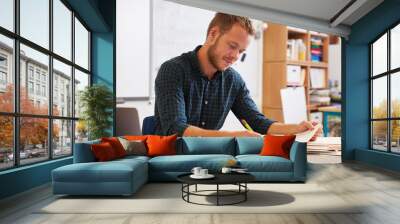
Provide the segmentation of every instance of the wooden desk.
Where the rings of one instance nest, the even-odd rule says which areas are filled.
[[[322,112],[323,112],[323,128],[324,136],[327,137],[329,132],[328,119],[329,116],[332,116],[341,117],[341,107],[333,106],[327,106],[325,107],[319,107],[318,110]]]

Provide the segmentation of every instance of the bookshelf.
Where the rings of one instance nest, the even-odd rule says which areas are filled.
[[[310,112],[318,111],[318,107],[323,105],[323,103],[314,103],[315,97],[311,97],[311,93],[315,91],[323,91],[324,88],[328,88],[328,62],[329,39],[329,35],[296,28],[288,27],[284,25],[268,23],[268,28],[264,31],[263,40],[263,90],[262,111],[268,117],[275,120],[283,122],[283,114],[280,90],[289,86],[304,86],[305,90],[307,107],[307,115],[310,120]]]

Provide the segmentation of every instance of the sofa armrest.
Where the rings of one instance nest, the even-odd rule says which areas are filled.
[[[290,159],[293,163],[294,169],[293,174],[294,172],[294,180],[297,181],[304,181],[306,180],[307,166],[307,150],[306,143],[296,142],[295,141],[292,145],[290,152]]]
[[[94,144],[100,143],[100,140],[93,140],[95,141],[91,141],[79,143],[75,143],[74,147],[73,158],[73,163],[78,163],[95,162],[96,160],[91,150],[91,145]]]

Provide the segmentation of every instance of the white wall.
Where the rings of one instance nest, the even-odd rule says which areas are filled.
[[[171,58],[193,49],[204,42],[208,25],[215,12],[205,10],[181,5],[161,0],[153,0],[151,4],[143,3],[148,0],[137,0],[133,1],[125,0],[118,0],[117,9],[117,29],[120,27],[119,31],[117,30],[117,97],[134,97],[139,92],[145,92],[148,87],[151,97],[146,101],[126,101],[116,106],[121,107],[133,107],[137,108],[141,121],[144,117],[154,115],[154,95],[153,84],[159,68],[162,63]],[[239,61],[233,66],[242,76],[246,83],[251,95],[259,108],[261,108],[262,87],[262,36],[257,40],[253,40],[248,48],[246,52],[246,58],[244,62]],[[232,113],[230,112],[222,129],[228,130],[243,129],[243,127]],[[150,24],[146,29],[146,22],[142,23],[134,30],[144,31],[148,30],[148,33],[129,31],[137,24],[124,21],[144,21],[152,21],[152,26],[150,31]],[[127,13],[123,16],[119,16],[120,10],[124,13],[127,8],[134,8],[136,13]],[[260,27],[261,21],[253,21],[256,27]],[[139,55],[146,55],[151,51],[150,57],[143,56],[138,58]],[[127,40],[141,40],[136,43]],[[144,79],[139,81],[137,74]],[[132,57],[137,57],[136,60],[131,60]],[[148,80],[152,80],[149,87]],[[152,11],[149,14],[143,13]],[[118,52],[122,50],[124,54]],[[136,51],[132,54],[130,51]],[[126,7],[122,6],[127,3]],[[147,19],[146,16],[152,17]]]

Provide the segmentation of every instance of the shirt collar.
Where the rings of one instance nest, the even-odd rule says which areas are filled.
[[[204,78],[208,80],[208,79],[205,75],[201,70],[200,63],[197,54],[198,50],[202,47],[202,45],[198,45],[194,50],[190,52],[190,60],[193,67],[196,72]],[[223,75],[223,72],[219,71],[217,71],[216,74],[213,79],[212,79],[209,81],[216,80],[221,75]]]

